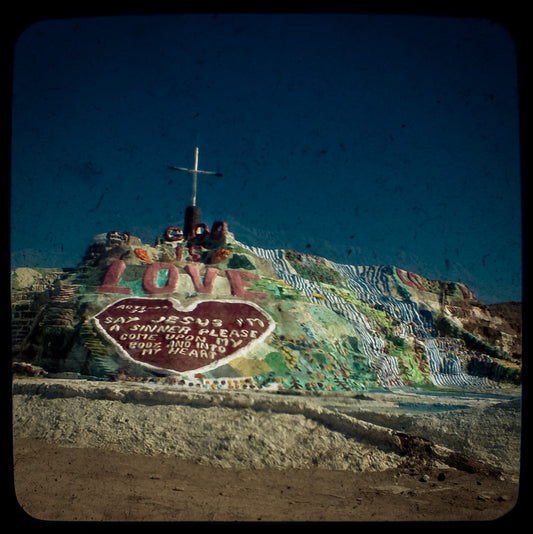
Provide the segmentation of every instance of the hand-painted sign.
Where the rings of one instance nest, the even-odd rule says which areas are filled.
[[[170,263],[157,262],[148,266],[143,275],[142,285],[145,293],[150,294],[173,293],[178,283],[179,271],[175,265]],[[227,270],[225,273],[230,285],[231,294],[242,298],[265,299],[268,294],[248,291],[246,287],[250,285],[249,279],[260,279],[256,273],[236,270]],[[109,266],[103,281],[96,291],[100,293],[116,293],[132,295],[131,287],[119,287],[118,283],[126,267],[126,263],[120,259],[112,262]],[[211,266],[206,269],[204,280],[202,284],[197,266],[189,263],[184,269],[191,278],[197,293],[211,293],[215,280],[220,270]],[[167,281],[163,287],[156,286],[156,278],[160,271],[168,271]]]
[[[177,300],[138,297],[121,299],[106,307],[94,317],[97,326],[126,356],[146,366],[183,373],[194,371],[208,371],[237,357],[245,354],[258,343],[264,340],[273,331],[275,324],[269,315],[254,303],[239,301],[202,301],[184,309]]]

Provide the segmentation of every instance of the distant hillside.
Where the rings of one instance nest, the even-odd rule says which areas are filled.
[[[50,374],[68,372],[80,377],[95,377],[107,380],[148,380],[212,388],[267,388],[279,390],[355,391],[367,388],[425,387],[486,388],[498,383],[521,383],[521,303],[483,305],[466,285],[459,282],[434,281],[393,266],[356,266],[339,264],[320,257],[287,250],[270,250],[245,245],[236,240],[224,223],[216,223],[211,230],[204,224],[196,238],[186,242],[176,229],[168,229],[153,247],[122,231],[96,236],[77,269],[16,269],[12,274],[12,335],[14,360],[42,367]]]

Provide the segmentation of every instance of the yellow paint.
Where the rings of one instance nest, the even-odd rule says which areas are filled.
[[[241,357],[231,361],[228,365],[234,369],[242,376],[254,376],[256,375],[270,372],[271,370],[267,363],[262,360],[258,360],[244,357]]]

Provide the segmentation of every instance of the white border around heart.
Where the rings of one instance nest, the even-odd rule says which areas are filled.
[[[166,373],[172,375],[183,376],[189,378],[193,378],[195,374],[207,372],[226,364],[239,357],[245,356],[255,347],[269,336],[275,328],[276,324],[272,317],[266,311],[256,304],[250,301],[225,299],[215,300],[199,300],[188,306],[183,307],[181,302],[174,298],[170,297],[157,296],[157,297],[130,296],[125,298],[119,299],[107,305],[91,318],[100,333],[117,348],[120,354],[128,360],[154,371]],[[144,300],[149,301],[156,300],[168,300],[178,312],[191,312],[195,310],[198,305],[211,302],[215,303],[227,303],[244,304],[252,307],[261,312],[265,317],[268,322],[268,326],[265,332],[242,348],[237,350],[232,354],[213,363],[188,371],[181,372],[166,368],[157,366],[134,359],[101,325],[98,316],[110,307],[118,305],[122,302],[130,300]]]

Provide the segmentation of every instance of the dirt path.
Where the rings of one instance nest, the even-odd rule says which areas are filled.
[[[518,494],[517,478],[510,475],[497,477],[449,469],[432,469],[425,467],[394,468],[379,472],[359,472],[316,469],[247,469],[214,467],[203,463],[163,455],[151,456],[113,452],[105,449],[64,447],[31,438],[19,438],[14,441],[15,490],[18,501],[23,510],[33,518],[66,521],[310,521],[434,521],[489,520],[501,517],[514,508]],[[513,517],[518,507],[507,517]]]

